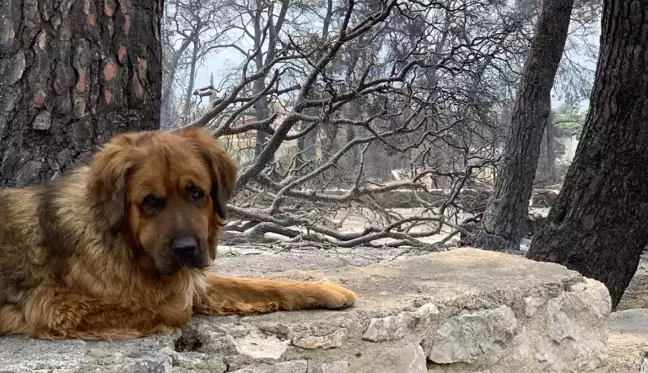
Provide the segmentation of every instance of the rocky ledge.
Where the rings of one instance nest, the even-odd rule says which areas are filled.
[[[338,253],[328,253],[316,259],[305,254],[292,257],[277,254],[239,255],[220,259],[219,270],[231,274],[303,280],[325,280],[341,282],[359,294],[357,306],[344,311],[318,311],[281,313],[252,317],[196,317],[178,335],[153,337],[119,343],[73,341],[48,342],[15,337],[0,339],[0,372],[124,372],[350,373],[509,372],[622,372],[611,368],[608,353],[609,294],[602,284],[554,264],[533,262],[517,256],[471,249],[456,249],[450,251],[389,260],[367,265],[355,266]],[[310,269],[316,264],[325,270]],[[639,366],[645,363],[636,355]]]

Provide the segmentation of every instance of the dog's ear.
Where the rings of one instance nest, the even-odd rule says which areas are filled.
[[[210,194],[214,207],[215,211],[222,220],[226,220],[227,216],[227,203],[229,199],[234,193],[236,187],[237,167],[231,158],[218,144],[211,134],[200,128],[195,127],[191,127],[181,130],[179,134],[196,142],[198,148],[206,162],[210,170],[212,182]]]
[[[125,134],[114,137],[95,154],[91,162],[88,183],[89,199],[99,218],[104,220],[110,233],[117,235],[122,229],[126,220],[127,202],[126,187],[129,174],[133,166],[135,143],[138,134]]]
[[[236,186],[237,167],[229,155],[219,148],[212,149],[210,153],[211,158],[212,184],[211,197],[213,201],[215,210],[222,220],[226,220],[227,216],[227,202],[234,193]]]

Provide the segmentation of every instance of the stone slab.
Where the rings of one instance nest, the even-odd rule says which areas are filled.
[[[222,274],[295,280],[319,280],[340,282],[359,294],[356,307],[342,311],[283,312],[251,317],[195,317],[178,336],[148,338],[111,344],[76,341],[36,341],[23,338],[0,338],[0,371],[79,371],[106,372],[119,371],[166,372],[296,372],[313,373],[336,372],[489,372],[593,371],[605,366],[607,357],[607,322],[610,306],[609,295],[603,285],[556,264],[533,262],[518,256],[466,248],[437,253],[411,255],[392,250],[366,252],[323,250],[267,251],[224,247],[221,251],[216,270]]]

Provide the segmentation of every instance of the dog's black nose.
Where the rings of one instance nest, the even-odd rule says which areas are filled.
[[[186,255],[193,254],[197,250],[198,246],[197,240],[191,236],[182,236],[175,238],[172,242],[171,247],[174,253],[178,255]]]

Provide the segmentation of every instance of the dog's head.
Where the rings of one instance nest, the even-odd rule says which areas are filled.
[[[210,134],[199,128],[188,128],[177,132],[153,132],[131,133],[116,136],[96,154],[90,168],[89,187],[89,199],[105,226],[107,235],[123,235],[130,243],[140,264],[154,267],[160,274],[171,275],[184,267],[193,268],[205,268],[215,259],[219,229],[226,217],[226,204],[235,187],[236,167],[232,160],[217,144]]]

